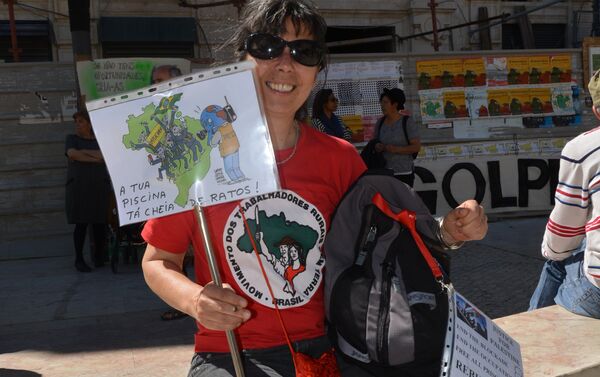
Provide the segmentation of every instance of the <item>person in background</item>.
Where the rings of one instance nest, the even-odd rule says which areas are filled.
[[[220,286],[214,284],[210,275],[201,233],[193,210],[150,220],[146,224],[143,235],[148,244],[142,265],[146,282],[153,291],[172,306],[187,313],[197,321],[198,330],[195,337],[195,353],[188,377],[233,377],[235,373],[224,330],[234,330],[247,377],[264,377],[295,376],[296,372],[284,331],[289,337],[292,348],[323,365],[332,373],[337,369],[331,345],[325,333],[322,237],[317,237],[314,242],[307,242],[305,235],[324,230],[338,204],[352,183],[367,169],[352,144],[330,137],[301,122],[301,109],[314,86],[318,71],[326,68],[325,21],[310,0],[249,0],[242,11],[238,29],[231,42],[239,59],[256,62],[256,83],[263,96],[263,104],[282,189],[272,194],[210,206],[203,209],[209,221],[209,230],[216,261],[224,284]],[[446,216],[447,243],[482,238],[488,228],[483,211],[475,201],[469,201]],[[284,236],[304,240],[298,256],[303,268],[281,274],[272,268],[268,258],[284,258],[279,241]],[[190,243],[194,246],[196,282],[180,273],[185,253]],[[267,250],[244,251],[241,241],[252,239],[260,246],[244,217],[258,227],[260,219],[260,236]],[[273,289],[273,296],[264,288],[266,274]],[[288,275],[293,280],[294,290],[285,291]],[[257,258],[264,264],[264,276]],[[291,253],[286,259],[295,259]]]
[[[406,100],[404,92],[398,88],[384,89],[380,97],[380,104],[384,116],[376,123],[375,137],[381,141],[375,145],[376,152],[383,152],[386,160],[386,168],[394,170],[394,176],[411,187],[413,187],[415,175],[414,170],[413,154],[419,152],[421,145],[418,127],[405,109],[404,107]]]
[[[352,136],[352,132],[337,115],[333,114],[337,109],[339,101],[335,96],[332,89],[321,89],[315,95],[312,108],[312,124],[314,128],[329,135],[337,137],[345,140],[351,143]]]
[[[68,159],[66,190],[66,216],[69,224],[75,224],[73,236],[76,256],[75,261],[75,268],[81,272],[90,272],[91,268],[86,264],[83,255],[83,250],[88,224],[92,225],[94,245],[94,267],[101,267],[106,259],[106,240],[108,205],[109,195],[111,188],[110,179],[98,144],[94,135],[88,113],[80,110],[73,115],[76,127],[75,134],[66,135],[65,154]]]
[[[177,66],[173,65],[162,65],[158,66],[154,66],[151,73],[151,84],[155,84],[163,82],[175,77],[181,76],[182,74],[181,70]]]
[[[538,284],[531,298],[529,310],[535,309],[557,304],[574,313],[600,320],[600,207],[596,193],[598,192],[600,159],[600,127],[582,134],[568,142],[562,150],[558,178],[558,183],[555,194],[555,205],[549,217],[541,246],[542,255],[548,259],[543,267]],[[600,69],[592,77],[588,85],[593,102],[592,111],[600,120]]]

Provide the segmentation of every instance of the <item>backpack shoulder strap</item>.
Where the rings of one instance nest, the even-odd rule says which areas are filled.
[[[380,138],[380,133],[381,127],[386,117],[385,118],[385,114],[384,116],[378,119],[376,123],[376,127],[375,138],[378,139]]]
[[[410,143],[407,130],[407,125],[409,116],[408,115],[404,115],[402,120],[403,128],[404,135],[407,142],[407,144],[411,145],[410,144]],[[417,158],[418,154],[418,152],[410,154],[412,155],[413,160]]]
[[[409,140],[407,130],[407,124],[409,116],[405,115],[404,115],[402,119],[402,124],[404,135],[408,144]]]

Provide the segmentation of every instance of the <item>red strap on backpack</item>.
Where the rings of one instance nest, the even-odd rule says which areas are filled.
[[[443,274],[436,260],[430,253],[416,229],[416,216],[415,212],[405,209],[398,213],[394,213],[393,211],[380,193],[376,193],[372,199],[372,203],[383,213],[390,218],[400,223],[407,228],[410,232],[417,245],[419,250],[426,261],[436,280],[441,281],[443,280]]]

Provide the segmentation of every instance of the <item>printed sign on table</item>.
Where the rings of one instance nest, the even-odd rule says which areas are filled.
[[[119,97],[93,101],[87,104],[95,133],[108,167],[115,192],[120,224],[124,225],[191,209],[195,203],[205,206],[236,200],[278,190],[279,184],[274,156],[265,119],[260,108],[253,76],[254,63],[244,62],[178,78],[168,85],[160,84],[152,88],[128,93]]]
[[[453,306],[452,321],[454,325],[452,351],[448,367],[445,371],[449,377],[469,377],[473,376],[486,377],[504,376],[509,377],[520,377],[524,376],[520,347],[518,343],[507,334],[488,317],[460,294],[454,291],[452,296]]]

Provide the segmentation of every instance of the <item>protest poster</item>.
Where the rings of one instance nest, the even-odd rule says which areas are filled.
[[[489,115],[488,106],[487,91],[485,87],[474,87],[472,88],[466,88],[465,93],[467,108],[469,115],[472,119],[476,119],[482,117],[488,117]]]
[[[484,61],[483,56],[478,58],[468,58],[463,60],[464,80],[464,87],[481,86],[486,86],[486,73]]]
[[[451,351],[445,353],[444,359],[445,365],[440,375],[451,377],[471,377],[475,376],[482,377],[520,377],[524,376],[521,353],[519,344],[507,334],[488,317],[460,294],[451,288],[451,310],[449,315],[452,323],[448,333],[452,335],[451,344],[448,336],[446,344]]]
[[[431,121],[442,120],[445,118],[444,111],[444,99],[441,90],[425,90],[419,91],[420,103],[420,107],[421,117],[424,122]]]
[[[551,88],[551,103],[552,109],[555,114],[565,115],[566,114],[575,114],[573,99],[573,90],[570,86],[557,86]]]
[[[195,203],[205,206],[231,201],[278,190],[279,185],[273,149],[270,142],[266,121],[262,113],[253,76],[254,63],[244,62],[178,78],[172,81],[110,98],[97,100],[87,103],[94,130],[110,173],[115,193],[120,225],[138,222],[191,209]]]
[[[529,90],[531,106],[531,113],[539,114],[540,113],[553,113],[553,109],[551,99],[551,87],[534,87]]]
[[[570,83],[572,79],[572,71],[571,56],[567,55],[557,55],[551,57],[551,83],[557,83],[559,82],[564,83]]]
[[[508,57],[507,60],[507,81],[509,85],[525,84],[529,84],[529,57],[525,56],[520,57]]]
[[[547,84],[551,82],[551,67],[550,56],[544,55],[537,55],[529,57],[529,84]]]
[[[509,103],[510,99],[510,95],[508,90],[502,89],[494,89],[492,90],[488,90],[487,96],[488,100],[488,110],[490,116],[509,115],[511,114]]]
[[[447,91],[443,93],[444,111],[444,115],[446,119],[453,118],[461,118],[468,117],[468,114],[466,104],[465,92],[461,90],[462,91]]]
[[[442,87],[442,78],[441,80],[443,65],[444,61],[436,60],[431,61],[416,61],[416,71],[418,78],[418,90],[438,89]]]
[[[525,87],[519,87],[515,88],[510,88],[508,91],[509,97],[508,99],[510,114],[515,115],[527,114],[532,112],[531,106],[530,89]]]
[[[501,86],[508,85],[508,81],[507,77],[508,73],[507,66],[507,57],[486,57],[485,62],[487,85],[491,87],[492,86]]]
[[[454,87],[461,88],[465,86],[465,79],[462,59],[447,59],[443,61],[441,78],[442,82],[442,87],[446,88],[450,88]]]
[[[190,73],[190,61],[179,58],[119,58],[117,59],[102,59],[91,61],[81,61],[77,62],[77,75],[81,93],[87,101],[115,95],[148,86],[152,83],[152,74],[154,69],[163,66],[175,67],[184,75]]]

